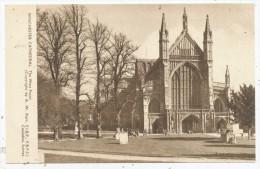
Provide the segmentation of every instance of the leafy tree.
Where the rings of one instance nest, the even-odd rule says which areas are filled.
[[[238,92],[231,91],[231,98],[228,105],[229,105],[229,107],[234,114],[234,122],[236,123],[240,123],[244,128],[244,126],[248,128],[248,139],[251,139],[251,131],[255,124],[255,89],[252,85],[246,86],[245,84],[242,86],[240,86],[240,91]]]

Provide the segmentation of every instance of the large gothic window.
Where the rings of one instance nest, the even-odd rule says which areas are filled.
[[[177,72],[175,72],[173,76],[173,81],[171,82],[173,82],[172,86],[173,86],[172,90],[173,94],[172,93],[173,99],[173,109],[179,109],[180,107],[180,78]]]
[[[197,109],[201,108],[201,83],[200,78],[198,74],[199,73],[194,72],[191,82],[192,82],[192,92],[191,90],[192,94],[191,96],[192,102],[191,102],[192,107],[190,108],[199,108]]]
[[[177,70],[176,70],[172,78],[172,99],[173,109],[194,109],[201,108],[201,83],[200,78],[198,74],[189,64],[186,64],[182,66]]]

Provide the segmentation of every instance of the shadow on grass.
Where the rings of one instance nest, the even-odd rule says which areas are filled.
[[[111,138],[107,138],[107,140],[117,140],[113,137],[109,137]]]
[[[244,160],[248,159],[253,160],[255,159],[255,154],[241,153],[237,154],[239,153],[236,154],[228,153],[218,153],[214,154],[199,154],[190,156],[192,155],[189,154],[184,156],[196,157],[199,158],[199,157],[203,158],[207,158],[222,159],[239,159]]]
[[[217,140],[210,140],[204,142],[208,143],[221,143],[219,139]]]
[[[211,140],[215,142],[217,142],[216,140],[218,139],[214,138],[210,138],[196,137],[161,137],[159,138],[150,138],[148,139],[161,140],[165,140],[180,141],[210,141],[208,140],[212,141]]]
[[[255,148],[255,145],[251,145],[239,144],[219,144],[217,145],[204,145],[207,147],[221,147],[234,148],[234,147],[241,148]]]
[[[54,138],[53,134],[51,133],[38,133],[38,138],[42,140],[53,140]],[[62,139],[77,139],[77,134],[69,133],[63,133],[62,135]],[[84,138],[96,138],[96,134],[94,133],[86,133],[88,134],[83,134]],[[103,134],[103,137],[112,136],[111,134]]]
[[[44,140],[53,140],[54,139],[54,135],[52,134],[38,134],[38,138]],[[77,137],[77,135],[75,134],[62,134],[62,139],[76,139]]]
[[[109,144],[118,144],[118,145],[120,144],[115,142],[113,143],[106,143]]]

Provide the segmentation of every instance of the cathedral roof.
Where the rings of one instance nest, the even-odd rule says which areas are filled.
[[[170,46],[169,51],[169,55],[171,55],[174,51],[176,48],[184,38],[187,38],[188,40],[197,52],[200,55],[204,54],[203,53],[203,51],[196,42],[191,36],[188,32],[189,31],[182,31],[180,35],[177,38],[174,43]]]

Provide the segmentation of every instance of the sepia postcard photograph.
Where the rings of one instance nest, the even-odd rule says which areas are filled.
[[[1,124],[4,120],[1,148],[1,165],[5,164],[7,168],[14,164],[35,163],[43,168],[47,164],[61,164],[65,165],[82,164],[87,168],[103,167],[110,168],[114,165],[119,168],[179,168],[192,167],[191,163],[206,168],[202,164],[212,167],[243,168],[259,168],[258,153],[256,148],[257,132],[256,103],[257,90],[259,79],[257,63],[260,57],[256,55],[257,47],[256,26],[258,25],[256,13],[259,6],[255,1],[235,1],[219,2],[209,1],[197,3],[174,1],[151,2],[142,3],[138,2],[96,3],[89,1],[76,3],[59,1],[55,3],[36,3],[30,4],[4,4],[4,57],[4,69],[5,113],[1,114]]]

